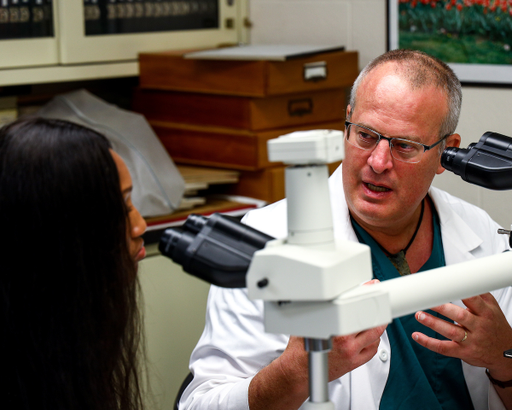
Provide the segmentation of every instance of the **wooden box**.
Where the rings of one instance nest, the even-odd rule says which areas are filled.
[[[226,127],[256,131],[268,129],[342,120],[345,116],[346,102],[345,89],[332,89],[296,94],[281,95],[263,98],[234,96],[137,89],[134,96],[132,109],[144,115],[148,120],[190,124],[218,127]]]
[[[256,171],[243,171],[239,176],[239,183],[226,188],[226,193],[233,195],[237,195],[260,199],[271,203],[283,199],[285,196],[285,166],[279,166]]]
[[[152,127],[175,162],[180,163],[227,168],[239,170],[255,170],[278,165],[268,161],[267,140],[298,130],[323,129],[331,129],[344,130],[344,121],[338,121],[306,125],[290,128],[275,129],[264,131],[253,131],[240,129],[213,127],[203,127],[194,125],[154,121],[149,121]]]
[[[139,54],[140,87],[146,89],[155,89],[259,97],[306,92],[324,89],[350,87],[358,74],[358,52],[335,51],[295,58],[284,61],[254,60],[249,61],[233,60],[211,60],[187,59],[182,57],[190,50]],[[311,69],[323,71],[322,75],[310,75]]]
[[[285,198],[285,170],[286,166],[275,166],[277,167],[268,168],[256,171],[242,171],[239,175],[239,183],[223,187],[222,192],[227,194],[245,196],[260,199],[271,203]],[[330,176],[342,162],[337,162],[328,166]]]

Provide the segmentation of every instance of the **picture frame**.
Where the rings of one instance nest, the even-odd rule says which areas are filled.
[[[439,58],[450,66],[463,84],[502,85],[512,85],[512,2],[508,0],[387,0],[388,25],[388,50],[400,48],[418,49]]]

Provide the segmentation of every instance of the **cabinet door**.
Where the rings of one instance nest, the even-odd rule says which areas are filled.
[[[57,41],[55,35],[55,6],[53,0],[0,0],[0,68],[54,65],[58,63],[58,54]]]
[[[239,41],[239,33],[241,29],[241,9],[245,0],[193,0],[183,1],[149,0],[67,0],[59,2],[58,12],[59,20],[59,42],[61,63],[66,64],[136,60],[139,52],[176,49],[211,47],[224,43],[235,43]]]

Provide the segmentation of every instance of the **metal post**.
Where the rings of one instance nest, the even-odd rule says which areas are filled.
[[[305,338],[305,349],[308,353],[309,367],[309,385],[310,397],[304,408],[314,410],[334,410],[334,404],[329,400],[328,385],[328,354],[332,347],[332,343],[331,339],[321,339]]]

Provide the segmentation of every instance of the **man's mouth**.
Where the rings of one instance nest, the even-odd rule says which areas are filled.
[[[370,183],[366,183],[366,185],[371,191],[378,192],[386,192],[390,191],[390,189],[385,187],[379,186],[374,185]]]

